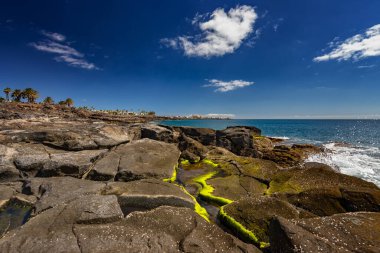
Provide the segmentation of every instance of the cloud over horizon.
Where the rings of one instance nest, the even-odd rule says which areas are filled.
[[[218,92],[226,92],[249,86],[254,84],[254,82],[245,81],[241,80],[223,81],[215,79],[211,79],[213,80],[207,80],[210,82],[202,87],[214,87],[217,88],[213,91]]]
[[[258,17],[253,7],[244,5],[231,8],[227,13],[223,8],[219,8],[213,11],[211,15],[207,14],[202,15],[198,14],[193,19],[192,24],[199,27],[201,33],[194,36],[182,36],[172,39],[165,38],[161,40],[162,43],[175,49],[182,49],[187,56],[194,57],[203,57],[207,58],[215,56],[222,56],[229,53],[233,53],[238,48],[239,48],[243,41],[249,34],[253,32],[253,27],[255,22]],[[209,16],[209,20],[204,20]]]
[[[53,59],[58,62],[63,62],[70,66],[90,70],[98,70],[99,68],[92,63],[87,61],[85,58],[85,55],[69,45],[66,41],[66,36],[62,35],[62,34],[43,31],[40,33],[45,36],[47,39],[37,42],[29,43],[32,47],[39,51],[50,53],[58,55]]]
[[[380,56],[380,23],[367,29],[364,34],[357,34],[349,38],[342,42],[333,42],[329,43],[332,50],[330,53],[314,58],[314,62],[319,62],[331,60],[336,60],[340,61],[345,60],[358,60],[363,59],[369,57]]]

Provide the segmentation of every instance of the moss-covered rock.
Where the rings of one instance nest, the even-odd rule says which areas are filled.
[[[219,216],[224,224],[235,232],[239,237],[243,238],[263,247],[269,246],[269,237],[268,232],[270,221],[274,216],[280,216],[288,219],[304,217],[313,217],[313,215],[307,212],[298,209],[294,206],[286,202],[276,198],[265,196],[256,196],[241,199],[223,207],[220,212]],[[246,229],[238,228],[240,226]]]
[[[219,168],[225,173],[229,175],[240,175],[254,178],[262,182],[269,183],[274,175],[282,169],[273,162],[266,160],[249,157],[238,156],[229,151],[225,149],[219,148],[214,148],[208,153],[207,157],[212,160],[219,164]]]
[[[318,166],[315,165],[310,167],[289,169],[289,170],[279,172],[273,179],[270,184],[267,194],[271,195],[273,194],[286,200],[293,204],[320,216],[329,215],[350,211],[380,211],[380,189],[375,185],[358,178],[338,173],[329,168],[324,165]]]
[[[307,157],[311,155],[316,154],[323,152],[323,149],[317,146],[308,144],[295,144],[291,146],[285,145],[280,145],[276,146],[272,149],[267,150],[263,150],[262,154],[262,158],[273,161],[283,167],[289,167],[298,165],[302,163]]]
[[[208,180],[208,184],[212,185],[214,189],[214,195],[233,200],[237,200],[243,197],[246,197],[254,195],[263,195],[267,188],[265,184],[261,183],[255,179],[250,177],[241,176],[235,175],[230,175],[232,176],[213,178]]]

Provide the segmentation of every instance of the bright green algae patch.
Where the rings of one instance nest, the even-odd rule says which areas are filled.
[[[197,201],[195,197],[188,192],[184,187],[180,185],[175,183],[177,179],[177,172],[178,166],[175,166],[171,177],[163,180],[165,182],[173,183],[174,184],[181,188],[182,191],[190,197],[191,197],[194,202],[194,209],[196,213],[197,213],[207,221],[210,222],[209,215],[206,210],[206,209],[201,206]]]
[[[207,212],[207,210],[200,205],[197,201],[195,197],[188,192],[183,186],[179,185],[176,186],[178,186],[189,196],[192,198],[195,204],[194,207],[196,213],[197,213],[207,221],[210,222],[209,215]]]
[[[211,165],[213,167],[218,167],[218,164],[215,163],[211,160],[207,159],[203,159],[202,162],[206,164]]]
[[[227,214],[224,210],[224,206],[223,205],[220,209],[219,214],[220,218],[231,228],[237,232],[240,236],[244,237],[244,239],[248,240],[256,244],[260,245],[260,248],[265,248],[270,246],[270,244],[266,242],[260,242],[256,235],[251,231],[246,228],[232,217]]]
[[[176,165],[174,168],[173,172],[171,177],[163,180],[164,182],[168,182],[173,183],[177,180],[177,170],[178,166]]]
[[[215,196],[211,193],[215,190],[213,186],[209,185],[206,181],[214,176],[218,173],[217,171],[213,171],[206,174],[197,177],[193,179],[193,181],[201,185],[201,189],[199,193],[200,196],[204,199],[211,202],[215,203],[219,205],[224,205],[234,202],[231,200],[226,198]]]

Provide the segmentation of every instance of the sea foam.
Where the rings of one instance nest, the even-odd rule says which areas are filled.
[[[308,158],[307,161],[325,163],[338,170],[342,173],[362,178],[365,180],[372,182],[379,186],[380,186],[380,149],[376,147],[368,147],[352,146],[348,144],[342,143],[330,143],[323,145],[326,149],[326,153],[321,155],[314,155]]]

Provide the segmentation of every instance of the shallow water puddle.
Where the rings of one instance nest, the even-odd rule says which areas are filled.
[[[19,227],[25,223],[29,218],[31,214],[32,208],[32,206],[28,205],[25,204],[15,200],[11,200],[1,210],[0,208],[0,236],[4,235],[6,232]]]

